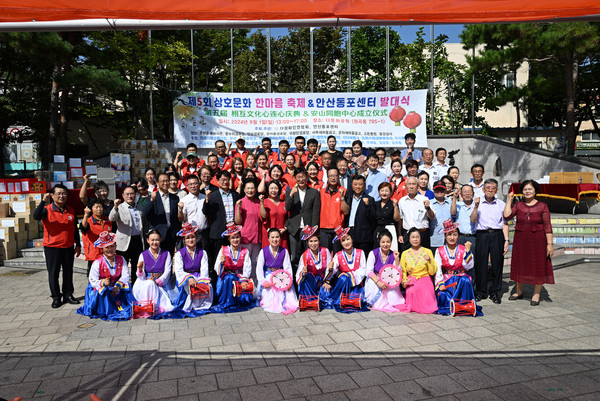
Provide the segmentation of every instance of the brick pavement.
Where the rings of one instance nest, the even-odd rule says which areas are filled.
[[[502,305],[494,305],[488,299],[481,303],[485,316],[479,318],[373,312],[345,315],[331,311],[298,313],[288,316],[268,314],[257,308],[247,312],[180,320],[135,320],[123,322],[103,322],[75,314],[75,306],[66,305],[57,310],[51,309],[45,272],[30,273],[0,268],[0,398],[22,397],[37,400],[87,400],[92,392],[104,400],[222,400],[267,401],[284,399],[327,400],[531,400],[549,399],[594,400],[600,399],[600,295],[595,290],[600,264],[583,264],[555,271],[557,285],[548,287],[540,307],[530,307],[528,300],[509,302],[505,293]],[[79,273],[76,278],[76,296],[83,296],[85,277]],[[525,298],[531,297],[532,288],[526,288]]]

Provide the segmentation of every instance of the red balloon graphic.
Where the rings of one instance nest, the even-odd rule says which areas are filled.
[[[405,109],[404,109],[400,106],[395,106],[391,111],[389,115],[389,118],[393,121],[394,121],[396,126],[399,126],[406,113]]]
[[[415,133],[416,131],[416,127],[417,127],[421,124],[422,120],[421,116],[417,113],[414,111],[410,111],[406,117],[405,117],[403,122],[406,127],[410,129],[410,131],[408,132]]]

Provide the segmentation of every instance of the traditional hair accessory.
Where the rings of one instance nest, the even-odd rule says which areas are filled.
[[[438,180],[433,183],[433,188],[434,192],[436,189],[441,189],[445,191],[446,191],[446,186],[443,181],[439,180]]]
[[[229,236],[231,236],[237,233],[241,232],[242,226],[238,225],[237,225],[233,222],[229,222],[226,226],[226,231],[221,234],[222,237]]]
[[[448,219],[443,222],[443,228],[438,231],[439,234],[452,232],[453,231],[458,230],[459,225],[458,223],[454,223],[451,219]]]
[[[349,233],[350,229],[351,228],[343,228],[342,226],[338,226],[334,231],[335,231],[336,237],[331,241],[334,242],[335,242],[344,238]]]
[[[99,236],[99,238],[94,242],[94,246],[98,248],[103,248],[111,245],[115,243],[116,241],[116,234],[107,231],[103,231]]]
[[[194,234],[198,229],[198,227],[194,226],[191,223],[187,222],[189,223],[184,223],[181,230],[177,233],[177,236],[185,237],[189,235]]]
[[[306,240],[313,236],[315,234],[319,227],[316,225],[312,227],[307,225],[303,228],[302,232],[302,236],[301,240]]]

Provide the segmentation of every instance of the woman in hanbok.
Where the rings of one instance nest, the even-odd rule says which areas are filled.
[[[392,250],[391,247],[394,239],[391,233],[387,229],[379,232],[379,248],[374,249],[368,256],[366,267],[367,277],[365,287],[365,301],[370,309],[388,312],[399,312],[398,307],[404,304],[405,300],[401,292],[400,287],[390,288],[379,277],[381,269],[387,265],[392,265],[399,266],[400,262],[400,253]]]
[[[318,305],[320,290],[329,291],[331,288],[330,284],[324,282],[328,272],[333,272],[327,268],[331,261],[331,255],[328,249],[324,247],[320,247],[320,239],[318,233],[318,226],[305,226],[302,231],[301,241],[307,240],[308,249],[301,255],[298,265],[296,276],[300,301],[300,306],[304,303],[308,305],[316,301]]]
[[[445,234],[445,245],[436,249],[435,260],[438,267],[435,280],[435,284],[437,295],[438,310],[436,313],[444,315],[451,315],[451,309],[450,305],[452,299],[456,303],[463,304],[467,302],[472,302],[476,309],[476,316],[482,316],[481,307],[476,305],[475,297],[472,283],[467,271],[473,268],[474,263],[472,254],[470,250],[472,245],[468,240],[464,245],[458,245],[459,234],[458,231],[458,224],[454,223],[450,220],[443,221],[443,228],[439,231]]]
[[[432,252],[428,249],[421,246],[421,239],[419,230],[416,228],[411,228],[408,234],[411,247],[403,252],[401,256],[400,265],[402,269],[403,277],[402,285],[406,290],[406,302],[397,309],[403,312],[414,312],[424,314],[428,314],[436,312],[438,308],[435,293],[431,276],[437,273],[437,267],[434,260]]]
[[[257,263],[256,274],[260,290],[260,305],[265,311],[275,313],[281,313],[285,315],[293,313],[298,309],[298,301],[293,284],[293,273],[288,251],[280,245],[281,236],[278,228],[270,228],[268,232],[269,245],[263,248],[259,253]],[[289,273],[289,278],[283,272],[281,278],[285,283],[289,283],[289,287],[283,291],[273,284],[274,273],[282,269]]]
[[[208,270],[208,260],[206,252],[197,246],[197,236],[196,232],[198,228],[189,223],[184,223],[177,235],[184,238],[185,247],[175,253],[173,262],[174,270],[178,288],[180,292],[179,296],[175,303],[175,310],[167,317],[196,317],[208,313],[208,309],[212,306],[213,297],[213,293]]]
[[[123,257],[116,254],[116,234],[104,230],[94,244],[94,246],[102,249],[102,256],[95,260],[90,268],[89,283],[86,289],[84,305],[77,310],[78,314],[85,315],[91,318],[99,318],[105,320],[127,320],[131,318],[131,305],[134,300],[129,287],[129,269]]]
[[[226,225],[226,230],[221,237],[229,236],[230,246],[224,246],[220,249],[216,259],[214,269],[218,276],[217,283],[217,296],[218,302],[211,308],[211,312],[218,313],[238,312],[249,310],[256,306],[256,301],[254,295],[253,283],[250,278],[252,271],[252,266],[248,249],[240,246],[241,240],[241,226],[231,222]],[[238,282],[235,295],[233,289],[236,282]]]
[[[339,312],[348,313],[364,311],[368,310],[362,299],[364,292],[362,285],[366,272],[366,257],[362,250],[353,247],[353,242],[352,238],[349,234],[349,228],[343,228],[339,225],[335,230],[336,236],[332,242],[341,241],[342,250],[337,253],[329,264],[328,268],[332,270],[332,276],[335,277],[335,283],[329,291],[323,289],[320,300],[322,309],[327,309],[334,308]],[[325,278],[325,284],[332,284],[331,278]]]
[[[178,293],[175,289],[171,279],[172,263],[170,252],[160,249],[161,237],[157,229],[152,229],[147,236],[147,242],[150,248],[141,253],[138,261],[136,274],[138,278],[135,282],[132,288],[132,293],[137,302],[141,305],[146,304],[151,302],[154,306],[154,315],[157,316],[163,313],[172,311],[173,307],[171,299],[175,300]]]

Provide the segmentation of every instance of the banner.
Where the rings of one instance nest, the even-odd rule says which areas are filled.
[[[427,147],[426,117],[427,90],[410,91],[350,93],[287,93],[283,94],[187,92],[181,95],[173,102],[175,148],[184,148],[193,141],[199,148],[214,148],[214,142],[219,139],[233,143],[239,135],[246,139],[246,147],[250,149],[260,144],[263,137],[270,137],[275,150],[280,139],[287,139],[293,149],[295,137],[301,135],[307,139],[314,138],[325,145],[328,135],[334,135],[337,139],[338,148],[349,147],[354,140],[360,139],[365,147],[403,147],[405,134],[412,131],[416,136],[416,147]]]

